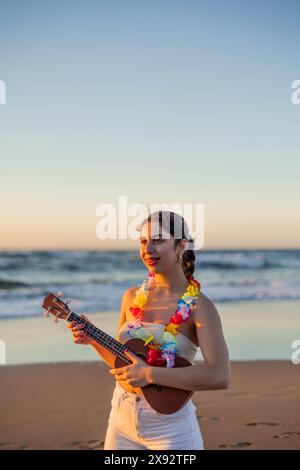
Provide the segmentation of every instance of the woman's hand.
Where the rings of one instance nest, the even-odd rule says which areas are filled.
[[[125,353],[128,358],[132,361],[132,364],[122,367],[115,369],[111,369],[110,372],[111,374],[115,375],[116,380],[125,382],[130,385],[134,387],[143,387],[151,383],[152,371],[152,367],[147,364],[133,353],[127,350],[126,349]]]
[[[95,343],[94,342],[94,340],[90,337],[87,334],[84,330],[84,324],[76,324],[76,322],[69,322],[71,323],[67,323],[67,327],[72,331],[74,343],[79,344],[87,345]],[[80,317],[90,323],[91,323],[89,319],[84,315],[81,315]]]

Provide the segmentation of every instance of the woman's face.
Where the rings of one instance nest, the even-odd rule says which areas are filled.
[[[155,222],[147,222],[142,226],[140,240],[140,257],[150,272],[158,273],[170,271],[177,262],[177,251],[175,247],[174,238]]]

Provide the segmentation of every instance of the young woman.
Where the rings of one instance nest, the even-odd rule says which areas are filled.
[[[199,282],[193,278],[195,255],[193,243],[184,220],[181,216],[173,212],[159,211],[149,216],[141,225],[140,246],[140,258],[149,271],[148,278],[139,289],[131,287],[124,293],[118,330],[118,340],[123,343],[134,337],[140,337],[148,344],[150,353],[146,362],[131,353],[126,353],[132,364],[114,370],[114,355],[88,337],[82,329],[83,325],[68,324],[72,331],[75,343],[91,344],[110,367],[110,371],[116,378],[104,448],[106,450],[138,449],[165,450],[189,450],[204,449],[202,434],[197,420],[196,409],[191,399],[179,410],[170,414],[159,413],[150,406],[143,395],[141,388],[149,384],[158,384],[192,391],[225,389],[229,386],[230,368],[227,346],[224,339],[219,315],[212,301],[201,292]],[[173,367],[176,353],[187,360],[194,365],[184,367]],[[192,363],[199,346],[205,361],[196,364]],[[159,367],[162,361],[166,367]]]

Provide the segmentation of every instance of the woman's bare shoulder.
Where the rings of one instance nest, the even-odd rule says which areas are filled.
[[[136,292],[137,288],[137,286],[130,286],[130,287],[126,289],[123,295],[123,302],[127,303],[128,302],[132,301]]]
[[[120,320],[119,318],[118,333],[122,326],[127,320],[128,322],[128,312],[136,291],[137,287],[136,286],[132,286],[128,288],[127,288],[124,293],[122,299],[121,305]],[[117,336],[117,339],[119,339],[119,336]]]
[[[127,317],[127,313],[131,305],[135,295],[137,288],[137,286],[132,286],[128,288],[124,292],[122,300],[121,310],[123,314],[123,318],[126,319]]]
[[[216,307],[214,303],[211,299],[201,292],[199,297],[196,301],[195,304],[195,308],[193,313],[194,319],[195,321],[208,320],[208,321],[219,320],[219,314]]]

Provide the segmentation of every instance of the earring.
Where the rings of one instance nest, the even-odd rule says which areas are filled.
[[[182,263],[183,260],[181,255],[178,255],[177,260],[178,262]]]

